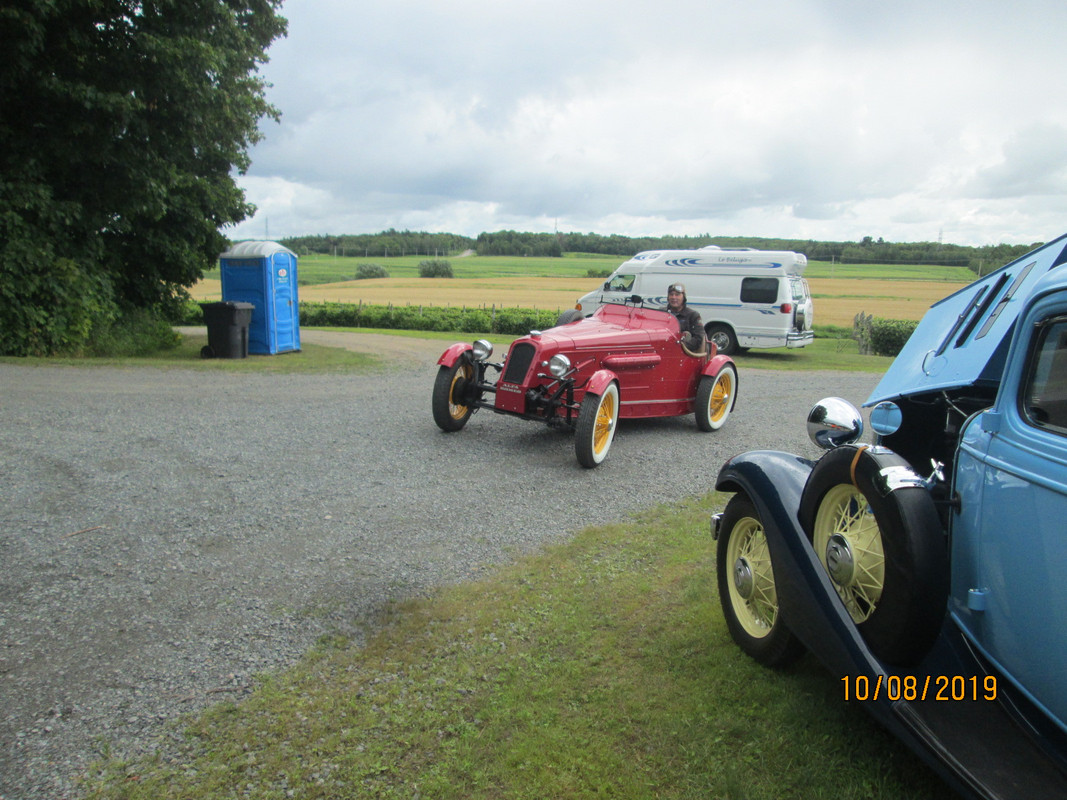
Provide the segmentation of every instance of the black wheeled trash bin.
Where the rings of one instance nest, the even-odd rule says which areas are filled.
[[[201,304],[208,333],[208,344],[201,351],[201,358],[246,358],[248,354],[248,332],[254,305],[246,302],[225,301]]]

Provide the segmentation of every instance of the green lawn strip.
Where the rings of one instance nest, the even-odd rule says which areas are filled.
[[[728,638],[717,600],[709,513],[723,505],[723,496],[712,494],[634,516],[629,522],[582,530],[570,543],[552,546],[497,570],[489,579],[447,588],[394,608],[365,648],[339,640],[324,641],[295,668],[269,677],[242,703],[221,705],[186,722],[184,746],[166,745],[154,757],[131,763],[102,763],[87,788],[92,798],[477,798],[815,798],[944,797],[945,787],[913,756],[872,722],[860,706],[843,702],[839,681],[808,657],[791,672],[768,671],[746,658]]]
[[[809,261],[804,278],[830,278],[868,280],[908,280],[969,283],[975,280],[978,276],[966,266],[955,266],[912,264],[845,264],[820,261]]]
[[[177,368],[210,371],[255,372],[283,374],[363,371],[390,366],[387,360],[377,356],[334,347],[302,343],[302,351],[269,355],[252,355],[244,359],[201,359],[200,350],[207,342],[206,334],[184,334],[181,342],[175,349],[160,351],[153,356],[141,357],[17,358],[0,356],[0,364],[14,364],[26,366],[129,367]],[[860,355],[853,339],[817,335],[813,343],[804,348],[790,349],[749,350],[734,357],[740,368],[810,371],[829,370],[884,372],[893,360],[888,357]],[[496,351],[493,361],[502,359],[514,337],[473,333],[361,328],[323,328],[332,331],[396,336],[440,341],[442,353],[449,344],[485,338],[492,342]]]
[[[859,354],[857,342],[850,338],[829,338],[817,335],[812,343],[802,348],[751,349],[743,353],[736,354],[733,358],[740,368],[787,370],[799,371],[834,370],[884,373],[892,362],[894,357],[866,355]]]
[[[56,357],[34,358],[0,357],[0,363],[26,366],[127,367],[177,368],[207,371],[249,372],[274,374],[339,372],[367,370],[385,366],[385,361],[381,357],[334,347],[303,344],[300,352],[288,352],[271,355],[251,355],[246,358],[201,358],[200,351],[207,343],[206,333],[183,335],[179,344],[172,349],[158,351],[149,357]]]

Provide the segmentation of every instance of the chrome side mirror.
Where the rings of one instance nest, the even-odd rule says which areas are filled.
[[[822,400],[813,406],[807,417],[807,429],[810,440],[819,447],[827,450],[852,443],[859,439],[863,431],[863,422],[859,410],[847,401],[837,397],[829,397]]]

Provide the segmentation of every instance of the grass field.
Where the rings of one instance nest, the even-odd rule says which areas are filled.
[[[556,310],[570,309],[579,297],[595,288],[602,280],[587,274],[589,270],[612,270],[623,260],[615,256],[571,256],[562,258],[470,257],[449,259],[456,277],[449,279],[418,277],[419,256],[384,259],[366,259],[307,256],[299,260],[301,300],[376,304],[484,307],[523,307]],[[849,327],[860,311],[882,318],[918,320],[935,301],[969,284],[976,276],[965,268],[912,265],[859,266],[812,262],[806,273],[815,302],[815,325]],[[221,286],[216,269],[192,291],[196,300],[220,300]],[[389,272],[390,278],[352,280],[359,263],[379,263]]]
[[[809,656],[789,670],[765,670],[735,647],[726,630],[715,588],[715,543],[708,534],[708,515],[721,507],[725,497],[712,493],[639,514],[627,522],[582,530],[572,540],[491,571],[484,579],[450,587],[394,608],[385,626],[362,648],[342,639],[328,639],[291,670],[263,677],[253,695],[190,718],[153,754],[132,762],[112,760],[99,765],[86,784],[86,796],[95,800],[274,798],[408,798],[529,800],[606,797],[624,800],[714,798],[844,800],[945,798],[950,790],[913,755],[874,723],[860,704],[844,701],[840,681]]]

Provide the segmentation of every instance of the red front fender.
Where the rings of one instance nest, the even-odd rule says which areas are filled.
[[[702,375],[715,377],[726,364],[733,365],[736,373],[736,367],[730,357],[725,355],[713,355],[704,366],[702,370]]]
[[[614,382],[618,382],[618,377],[613,371],[605,369],[600,369],[591,376],[585,387],[586,393],[592,393],[598,395],[602,395],[610,383]]]
[[[442,354],[437,363],[442,366],[448,367],[452,367],[463,354],[472,350],[473,346],[469,343],[457,343],[452,345]]]

